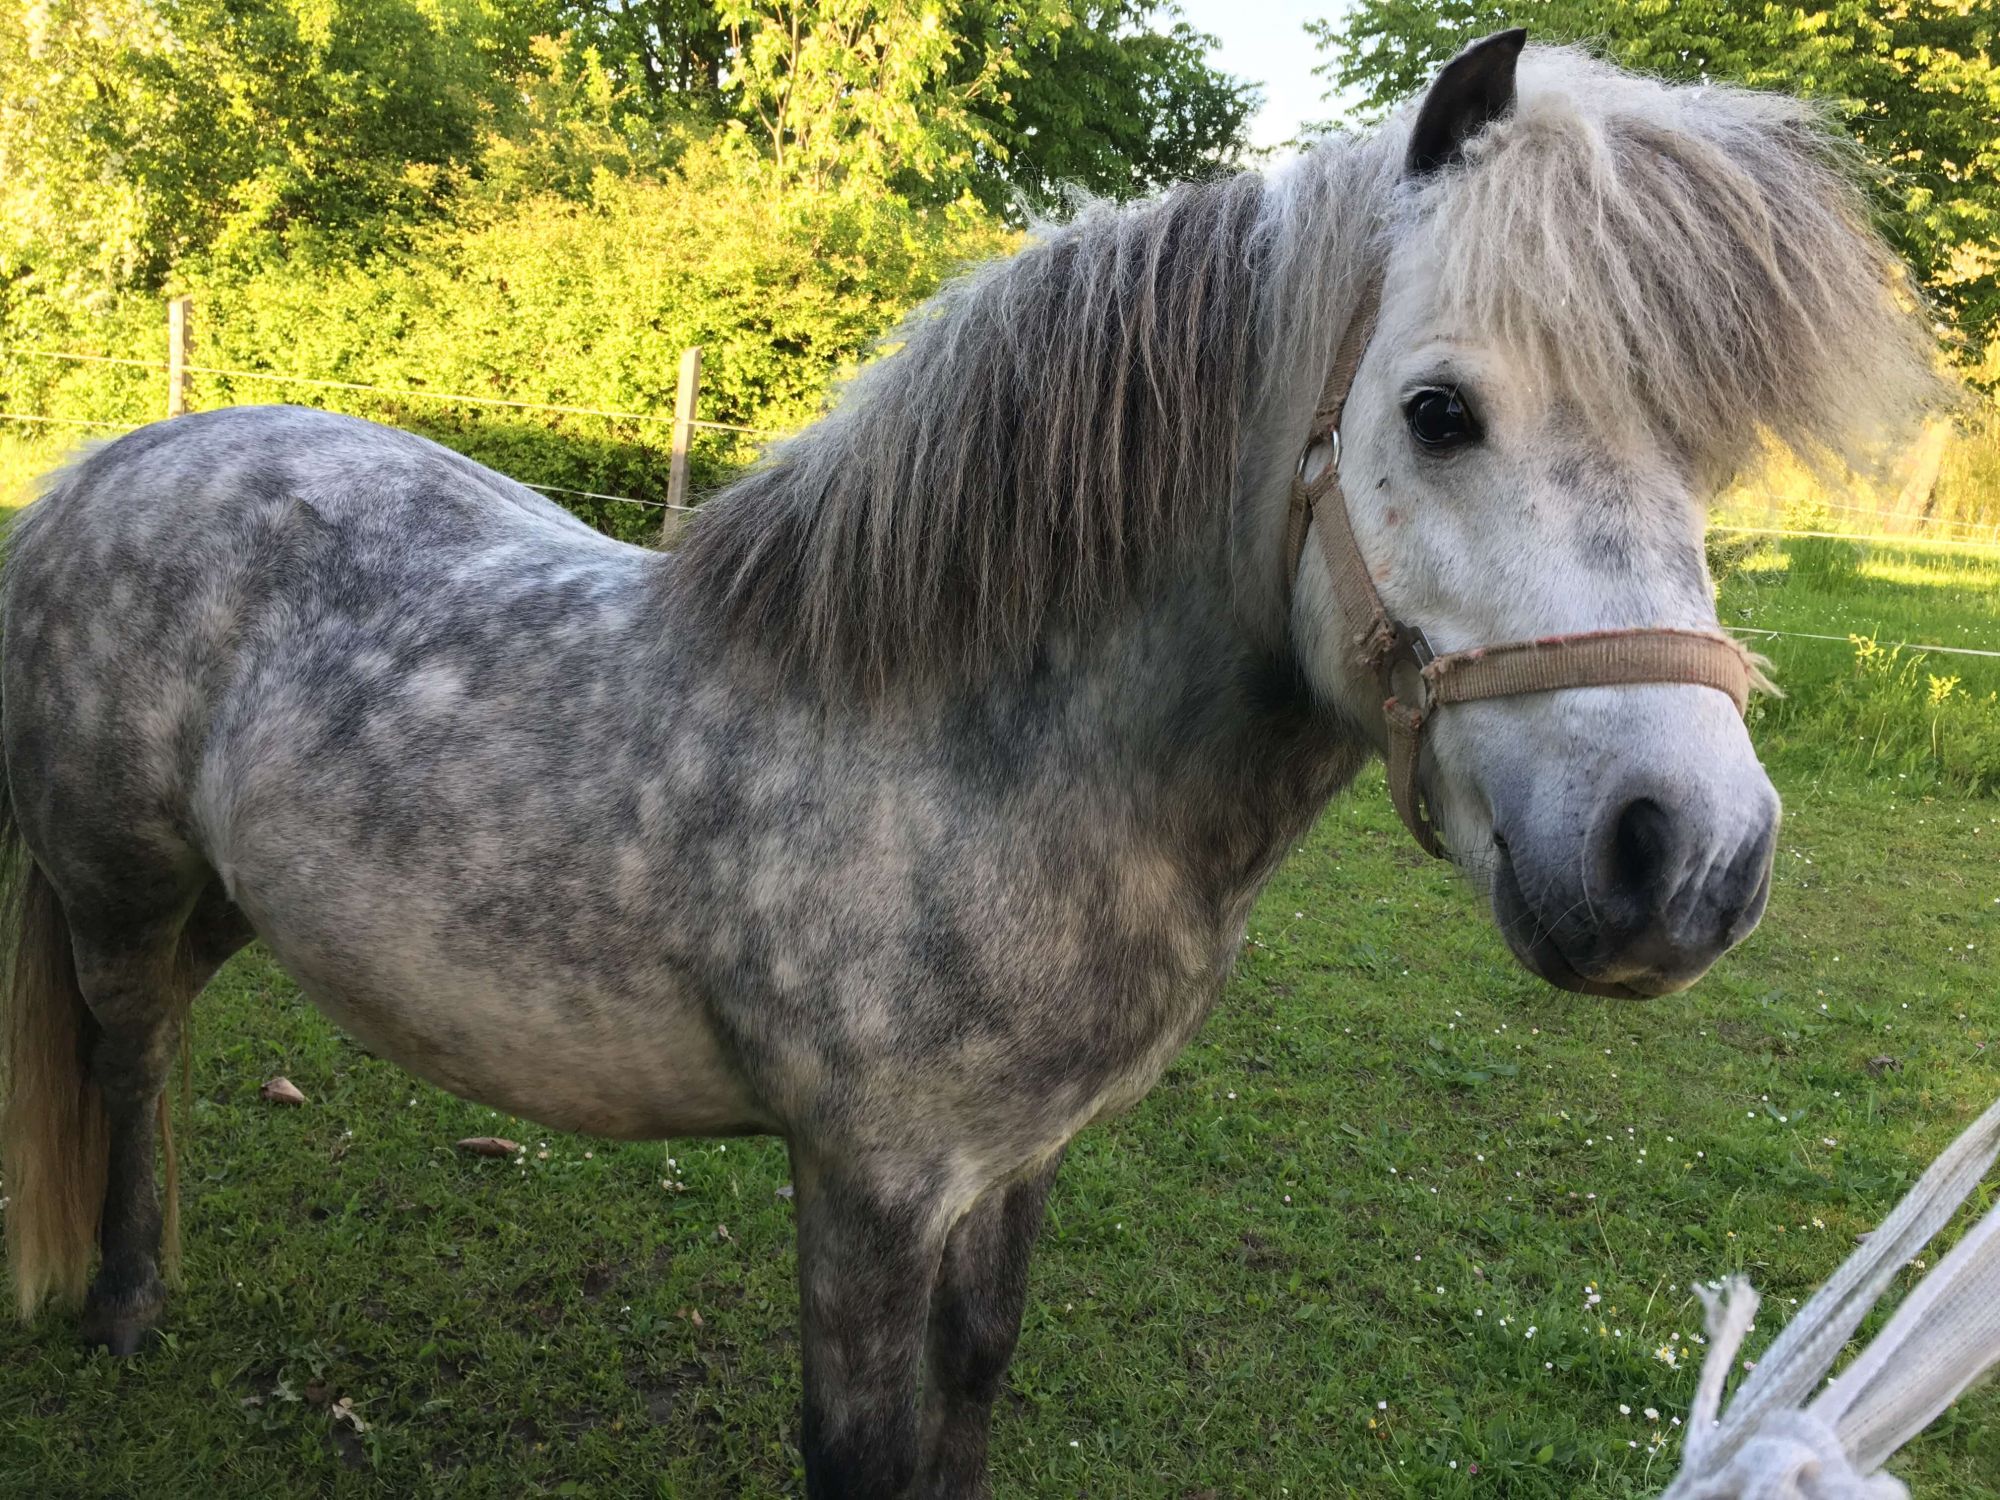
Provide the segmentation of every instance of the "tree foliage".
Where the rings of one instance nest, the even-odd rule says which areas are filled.
[[[29,279],[45,295],[90,295],[123,285],[156,285],[188,254],[256,255],[287,238],[330,236],[352,247],[373,248],[438,209],[479,156],[482,126],[523,66],[529,29],[526,16],[474,0],[35,0],[0,17],[0,280]]]
[[[661,115],[737,121],[788,178],[818,186],[856,174],[876,174],[916,200],[948,203],[970,192],[994,210],[1009,211],[1018,197],[1037,209],[1052,206],[1067,187],[1121,199],[1237,163],[1256,91],[1207,63],[1211,39],[1188,26],[1171,0],[976,0],[671,0],[636,8],[615,0],[587,0],[569,12],[572,36],[588,44]]]
[[[1319,70],[1341,88],[1355,90],[1376,113],[1418,90],[1435,66],[1475,37],[1508,25],[1526,25],[1537,40],[1587,42],[1626,66],[1679,80],[1713,79],[1793,92],[1828,103],[1884,170],[1875,188],[1885,228],[1911,262],[1938,309],[1954,322],[1974,362],[1989,344],[2000,359],[2000,66],[1994,60],[2000,13],[1988,0],[1841,0],[1813,6],[1739,5],[1722,0],[1505,0],[1478,5],[1466,0],[1355,0],[1339,17],[1309,27],[1326,58]]]
[[[1036,208],[1053,208],[1072,187],[1113,200],[1133,197],[1178,181],[1199,179],[1240,165],[1244,130],[1260,99],[1256,88],[1216,71],[1206,59],[1215,39],[1190,27],[1175,7],[1146,0],[1077,0],[1050,8],[1036,25],[1023,10],[996,7],[985,12],[991,32],[1005,38],[1015,64],[1000,99],[984,108],[993,143],[1003,155],[974,187],[997,207],[1001,191],[1016,191]]]
[[[739,127],[748,131],[782,183],[822,192],[854,179],[899,185],[910,197],[952,199],[969,180],[979,151],[993,140],[978,106],[993,102],[1013,61],[1005,49],[958,25],[962,14],[934,0],[724,0],[717,10],[730,42],[729,93]]]
[[[598,174],[658,176],[695,140],[712,140],[741,174],[782,195],[887,191],[915,206],[946,206],[976,196],[990,210],[1010,210],[1017,193],[1042,206],[1068,181],[1099,195],[1124,196],[1234,160],[1253,96],[1205,62],[1206,43],[1159,0],[614,0],[30,0],[0,15],[0,294],[99,297],[125,287],[163,287],[180,266],[242,264],[277,256],[336,262],[409,246],[413,228],[550,192],[583,201]]]

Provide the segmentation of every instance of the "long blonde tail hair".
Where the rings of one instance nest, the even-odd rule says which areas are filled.
[[[4,1028],[0,1028],[0,1179],[7,1197],[6,1238],[16,1303],[22,1318],[31,1318],[46,1297],[79,1301],[85,1292],[106,1189],[109,1124],[101,1093],[90,1077],[89,1049],[94,1027],[77,979],[68,926],[54,887],[20,841],[4,776],[0,776],[0,1002],[5,1004]]]

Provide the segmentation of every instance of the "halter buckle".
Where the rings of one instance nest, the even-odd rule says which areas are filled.
[[[1437,657],[1422,628],[1392,619],[1389,645],[1378,665],[1379,682],[1385,699],[1395,699],[1421,718],[1429,713],[1432,703],[1430,684],[1423,672]]]

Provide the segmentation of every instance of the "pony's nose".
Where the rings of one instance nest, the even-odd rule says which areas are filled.
[[[1733,805],[1676,807],[1672,799],[1651,793],[1608,799],[1595,821],[1586,848],[1584,890],[1596,929],[1596,946],[1611,968],[1633,976],[1638,987],[1665,991],[1692,979],[1756,925],[1765,905],[1779,812],[1776,795],[1767,788],[1742,790]]]

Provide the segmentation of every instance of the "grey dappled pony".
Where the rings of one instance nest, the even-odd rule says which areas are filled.
[[[1288,567],[1287,494],[1331,360],[1365,284],[1382,276],[1381,313],[1345,406],[1342,472],[1354,533],[1386,604],[1444,648],[1612,627],[1717,628],[1702,544],[1704,497],[1768,443],[1820,460],[1854,453],[1927,397],[1926,338],[1831,139],[1797,103],[1728,89],[1673,89],[1507,34],[1474,46],[1374,137],[1326,142],[1295,163],[1085,215],[941,294],[827,416],[706,507],[674,556],[608,541],[521,486],[417,437],[305,409],[235,408],[148,427],[75,461],[15,528],[5,577],[4,754],[18,860],[5,1171],[18,1301],[84,1295],[83,1336],[130,1352],[162,1312],[154,1116],[193,995],[254,935],[326,1013],[377,1052],[464,1096],[559,1126],[625,1138],[771,1131],[788,1141],[797,1185],[806,1473],[814,1497],[984,1494],[988,1418],[1016,1339],[1031,1248],[1064,1145],[1085,1125],[1140,1098],[1205,1018],[1274,867],[1383,740],[1383,697],[1341,640],[1318,551]],[[1658,995],[1689,983],[1758,920],[1779,808],[1729,697],[1698,684],[1653,682],[1469,702],[1439,717],[1420,768],[1431,812],[1522,962],[1557,984],[1602,994]]]

